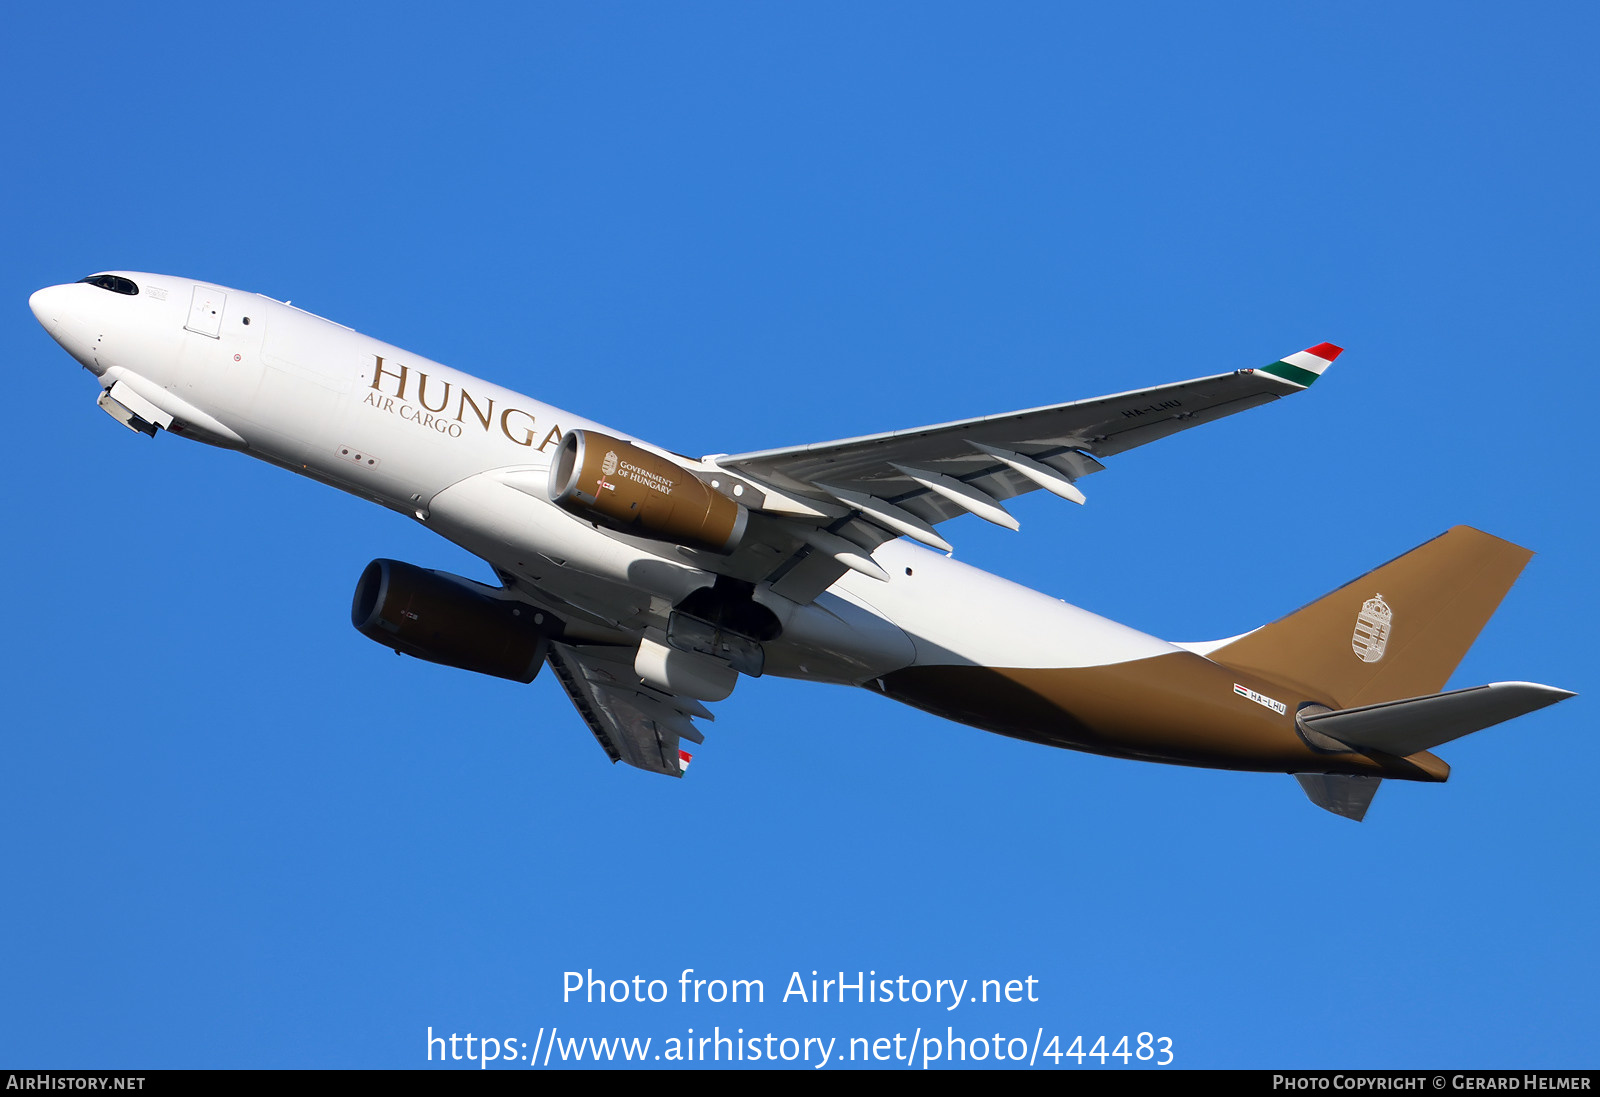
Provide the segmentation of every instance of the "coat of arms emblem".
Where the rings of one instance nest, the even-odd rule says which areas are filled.
[[[1358,616],[1352,639],[1352,650],[1364,662],[1371,663],[1380,660],[1384,654],[1392,623],[1392,610],[1379,593],[1364,602]]]

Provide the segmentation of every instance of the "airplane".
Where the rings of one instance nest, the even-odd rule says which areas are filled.
[[[352,622],[362,634],[407,656],[528,684],[547,662],[608,758],[648,771],[683,777],[712,704],[729,696],[742,676],[772,675],[860,687],[976,728],[1043,744],[1121,758],[1293,775],[1317,807],[1362,820],[1382,778],[1441,783],[1450,771],[1433,747],[1575,695],[1541,683],[1503,682],[1446,691],[1446,682],[1533,553],[1473,528],[1458,526],[1278,620],[1242,635],[1207,643],[1170,643],[959,562],[937,526],[965,515],[1017,530],[1004,501],[1037,489],[1082,505],[1080,482],[1127,449],[1309,389],[1342,352],[1325,342],[1262,366],[1090,399],[873,435],[692,459],[393,346],[270,297],[176,276],[113,270],[32,293],[29,307],[50,336],[99,381],[98,407],[136,433],[169,433],[249,455],[400,512],[481,558],[495,570],[499,587],[390,559],[372,561],[353,592]]]

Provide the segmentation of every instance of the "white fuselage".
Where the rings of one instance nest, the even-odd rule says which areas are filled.
[[[622,639],[662,625],[673,604],[714,579],[699,552],[601,529],[555,506],[544,493],[550,461],[564,431],[606,429],[577,415],[413,354],[268,297],[170,276],[119,271],[140,288],[132,295],[82,283],[48,287],[29,301],[41,324],[113,394],[129,391],[175,418],[178,432],[245,452],[401,512],[489,561],[524,597],[554,612],[580,634]],[[883,583],[849,571],[813,604],[769,602],[783,622],[783,636],[767,646],[767,673],[857,685],[910,665],[1089,667],[1151,657],[1179,650],[1159,640],[904,541],[879,546],[874,556],[891,577]]]

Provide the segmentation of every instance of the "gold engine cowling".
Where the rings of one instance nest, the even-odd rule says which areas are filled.
[[[549,496],[554,503],[576,515],[626,533],[725,554],[734,551],[744,533],[749,515],[745,508],[677,463],[627,442],[593,431],[575,430],[564,435],[550,465]]]
[[[550,635],[561,628],[555,620],[530,605],[498,597],[494,588],[442,572],[425,569],[395,560],[372,560],[359,581],[352,602],[352,623],[363,635],[399,652],[432,662],[525,683],[533,680],[544,661]]]

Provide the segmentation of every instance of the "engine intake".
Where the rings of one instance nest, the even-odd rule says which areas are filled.
[[[533,681],[544,660],[550,636],[560,628],[556,620],[530,606],[496,596],[496,589],[461,577],[392,560],[378,559],[368,565],[357,584],[352,603],[352,623],[363,635],[398,652],[440,664],[524,683]]]
[[[734,551],[744,533],[749,515],[745,508],[677,463],[622,440],[592,431],[572,430],[563,437],[550,466],[549,495],[552,501],[571,513],[622,532],[724,554]]]

